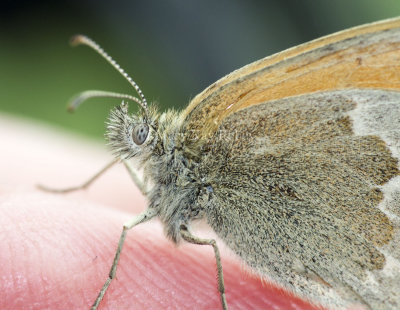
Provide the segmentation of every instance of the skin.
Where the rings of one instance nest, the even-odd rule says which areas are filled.
[[[134,186],[121,165],[112,169],[103,176],[88,190],[66,195],[44,193],[34,187],[38,182],[58,187],[76,185],[85,180],[107,163],[111,158],[106,151],[88,141],[80,141],[75,137],[68,137],[51,129],[0,115],[0,140],[2,144],[2,159],[0,163],[0,252],[0,309],[67,309],[89,309],[108,273],[123,223],[145,208],[145,200]],[[135,228],[129,232],[122,254],[116,278],[111,285],[99,309],[153,309],[168,308],[181,309],[193,306],[197,309],[218,309],[220,305],[216,285],[214,256],[211,248],[185,244],[176,247],[164,237],[159,221],[152,221]],[[263,308],[286,309],[311,309],[309,304],[261,281],[259,277],[251,273],[220,244],[228,301],[231,309]],[[204,237],[209,235],[200,228]]]

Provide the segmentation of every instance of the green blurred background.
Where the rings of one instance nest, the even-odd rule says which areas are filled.
[[[86,89],[97,89],[136,94],[126,81],[102,59],[87,47],[70,48],[68,41],[72,34],[82,33],[92,37],[128,72],[141,87],[148,101],[158,101],[162,109],[169,107],[183,108],[195,95],[217,79],[237,68],[268,55],[321,36],[356,25],[400,15],[400,0],[338,0],[332,1],[312,0],[298,1],[280,0],[262,1],[214,0],[190,1],[186,0],[110,1],[83,0],[63,2],[61,1],[2,1],[0,13],[0,112],[37,119],[99,139],[103,139],[104,123],[111,105],[120,103],[110,99],[94,99],[84,105],[72,116],[65,111],[66,102],[75,94]]]

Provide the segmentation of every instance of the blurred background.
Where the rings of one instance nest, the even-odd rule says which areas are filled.
[[[400,1],[396,0],[346,0],[324,1],[306,0],[302,1],[274,0],[264,1],[214,0],[190,1],[186,0],[108,1],[82,0],[65,2],[53,1],[10,0],[1,2],[0,17],[0,115],[10,114],[42,121],[97,139],[103,139],[104,122],[112,105],[119,104],[117,99],[93,99],[85,104],[72,116],[65,111],[67,101],[76,93],[89,89],[105,90],[135,94],[126,81],[100,57],[87,47],[70,48],[68,41],[73,34],[82,33],[92,37],[129,73],[140,86],[149,101],[158,101],[162,110],[169,107],[184,108],[190,99],[210,84],[231,71],[258,59],[327,34],[357,25],[400,15]]]

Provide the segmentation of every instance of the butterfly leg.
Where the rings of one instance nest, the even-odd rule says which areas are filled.
[[[225,294],[225,290],[223,274],[222,266],[221,262],[220,253],[217,245],[215,239],[202,239],[195,236],[191,234],[186,226],[182,224],[180,231],[181,237],[187,242],[199,245],[209,245],[213,247],[216,261],[217,268],[218,282],[218,289],[220,293],[220,296],[223,310],[227,310],[228,308]]]
[[[118,245],[110,271],[107,279],[100,291],[94,303],[91,308],[91,310],[96,310],[104,296],[111,282],[115,276],[118,263],[123,245],[126,237],[127,231],[131,229],[135,226],[139,224],[143,223],[149,220],[157,215],[157,211],[154,209],[147,209],[142,213],[133,218],[129,221],[124,224],[122,232],[119,240]]]
[[[40,185],[37,185],[38,188],[44,191],[56,193],[66,193],[83,189],[85,189],[88,187],[97,179],[115,164],[119,161],[118,159],[114,159],[114,160],[110,162],[104,167],[89,179],[87,181],[80,185],[66,188],[62,188],[60,189],[48,187],[44,185],[38,184]]]
[[[128,160],[122,160],[131,178],[135,184],[139,189],[142,193],[142,194],[146,196],[147,192],[146,185],[141,179],[137,173],[135,169]]]

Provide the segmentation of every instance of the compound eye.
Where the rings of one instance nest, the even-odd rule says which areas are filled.
[[[145,142],[147,137],[149,133],[149,126],[145,123],[143,123],[136,126],[135,126],[132,132],[132,138],[135,144],[137,145],[141,145]]]

